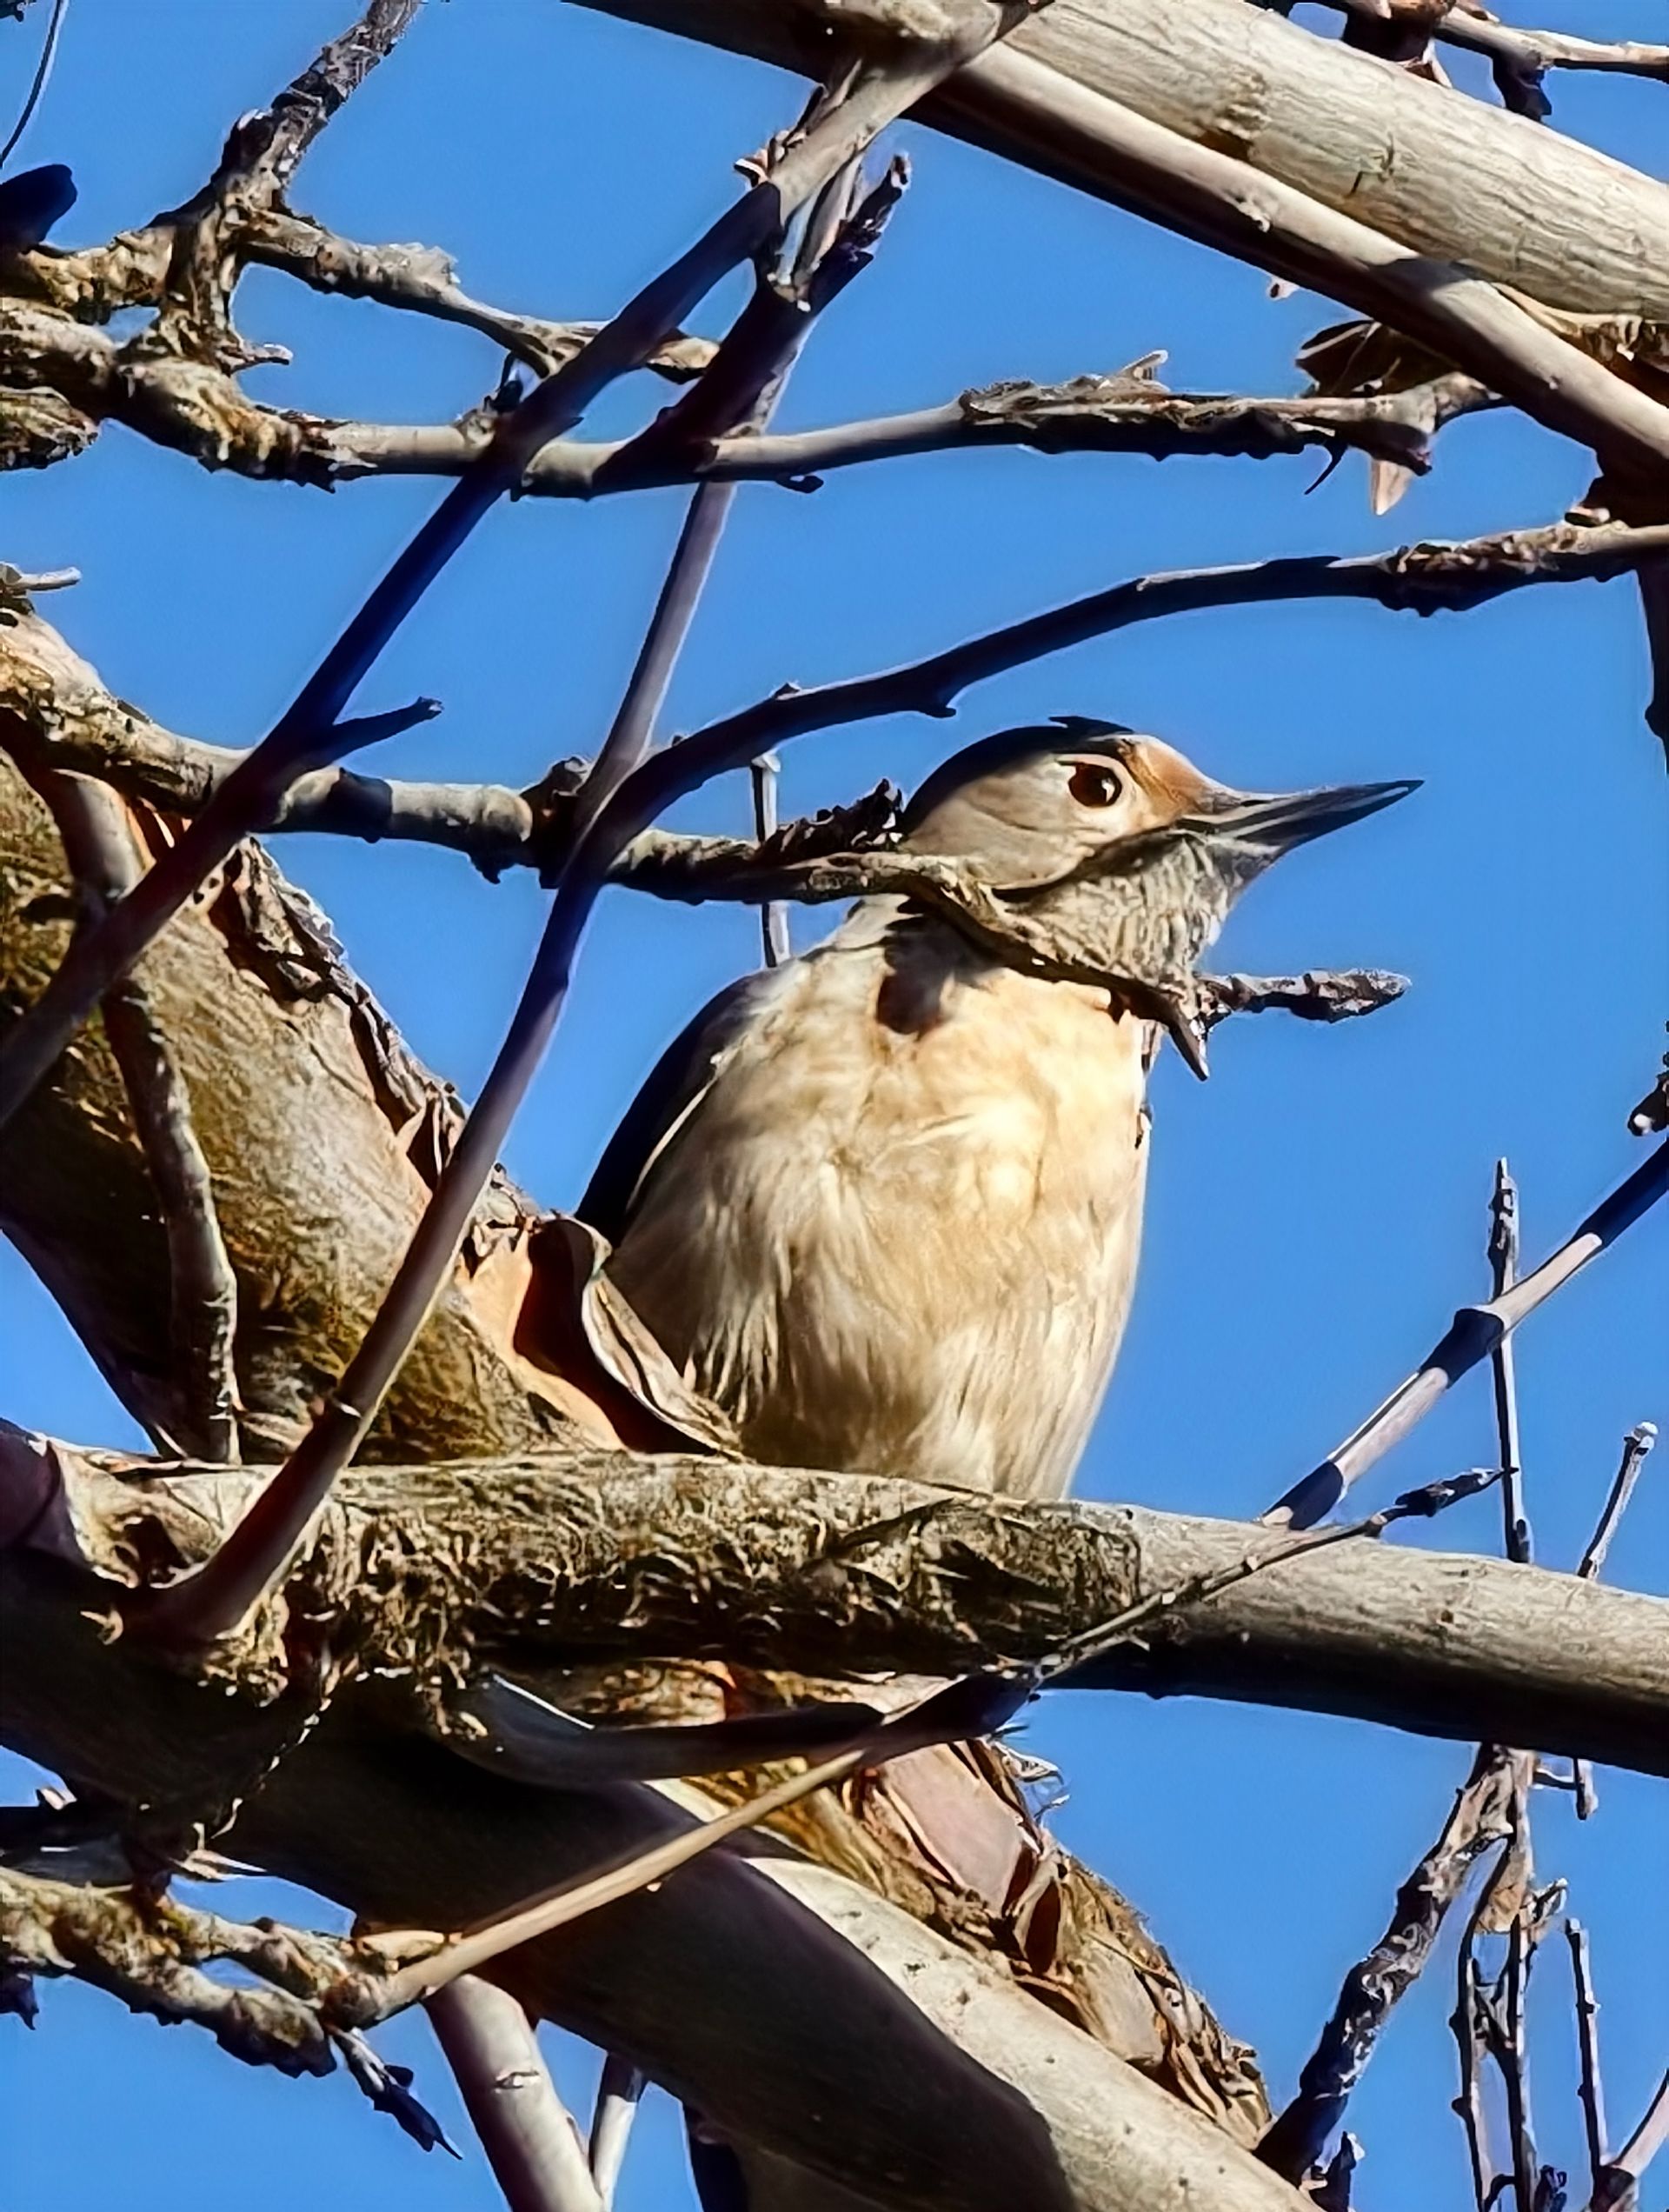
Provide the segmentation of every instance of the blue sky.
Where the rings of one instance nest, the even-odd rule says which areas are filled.
[[[1661,1052],[1668,896],[1663,758],[1639,719],[1648,676],[1630,586],[1527,593],[1461,620],[1344,606],[1217,613],[1140,629],[1019,671],[967,695],[954,726],[893,720],[802,741],[787,760],[784,805],[800,810],[926,768],[981,730],[1068,710],[1158,730],[1224,779],[1262,787],[1416,775],[1413,801],[1277,869],[1234,916],[1222,956],[1247,969],[1371,963],[1413,977],[1400,1006],[1330,1032],[1270,1017],[1220,1032],[1209,1086],[1162,1065],[1144,1272],[1121,1363],[1081,1481],[1086,1494],[1227,1515],[1253,1514],[1361,1417],[1479,1285],[1492,1163],[1505,1151],[1520,1182],[1527,1257],[1545,1250],[1640,1156],[1623,1123]],[[1355,459],[1311,493],[1314,458],[1260,463],[1004,454],[918,459],[834,477],[812,499],[761,486],[744,492],[675,692],[672,720],[686,728],[782,683],[859,673],[1144,570],[1464,535],[1555,518],[1587,481],[1579,450],[1505,416],[1453,426],[1433,474],[1377,523]],[[307,159],[293,198],[350,237],[442,243],[480,296],[553,316],[603,316],[725,203],[730,164],[794,112],[800,89],[772,72],[545,0],[434,4]],[[1052,1701],[1030,1730],[1070,1783],[1058,1832],[1131,1896],[1285,2096],[1348,1962],[1379,1935],[1395,1885],[1436,1830],[1466,1762],[1465,1748],[1252,1708],[1077,1696]],[[947,141],[904,128],[915,180],[877,262],[819,327],[779,419],[802,427],[937,401],[991,379],[1112,370],[1158,346],[1176,388],[1293,391],[1294,347],[1338,310],[1309,296],[1273,303],[1260,276]],[[178,730],[225,743],[257,737],[437,493],[413,481],[319,492],[215,477],[112,429],[75,465],[7,482],[3,556],[27,569],[76,563],[85,581],[48,610],[116,689]],[[8,2202],[278,2212],[327,2174],[344,2201],[469,2212],[497,2200],[421,2021],[383,2031],[468,2155],[423,2160],[341,2081],[289,2084],[58,1984],[33,2035],[0,2021],[0,2166]],[[494,515],[383,658],[361,706],[436,694],[447,712],[378,756],[389,772],[532,780],[553,757],[593,748],[620,691],[678,520],[676,494],[573,506],[528,503]],[[264,102],[347,17],[349,0],[75,0],[52,91],[18,159],[71,161],[83,194],[62,240],[93,240],[182,199],[208,174],[229,119]],[[470,1092],[484,1072],[541,924],[543,896],[524,877],[493,888],[447,855],[290,841],[283,859],[329,909],[354,961],[429,1061]],[[755,923],[740,911],[668,914],[616,895],[593,929],[570,1017],[509,1149],[513,1171],[549,1203],[570,1203],[642,1073],[704,996],[755,961]],[[1526,1461],[1540,1556],[1568,1565],[1591,1527],[1628,1425],[1669,1411],[1662,1320],[1666,1222],[1652,1219],[1526,1329],[1519,1356]],[[1631,2124],[1669,2055],[1669,1829],[1661,1788],[1604,1773],[1600,1817],[1579,1829],[1562,1795],[1538,1804],[1539,1852],[1593,1929],[1612,2122]],[[389,420],[443,420],[481,396],[498,368],[485,341],[253,274],[239,297],[242,328],[296,355],[249,381],[275,402]],[[1400,2012],[1352,2109],[1368,2152],[1360,2202],[1458,2212],[1470,2199],[1453,2095],[1446,1959]],[[43,1291],[1,1250],[0,1413],[89,1442],[137,1440]],[[1581,2139],[1561,1946],[1535,1986],[1533,2066],[1544,2155],[1580,2173]],[[1577,77],[1555,82],[1556,122],[1645,169],[1661,166],[1662,88]],[[1487,1385],[1474,1377],[1382,1471],[1373,1497],[1490,1456]],[[1669,1466],[1650,1464],[1607,1570],[1633,1588],[1669,1587]],[[625,2212],[688,2202],[674,2108],[652,2096],[622,2188]],[[10,111],[32,63],[39,23],[0,29],[0,113]],[[1569,17],[1593,35],[1662,35],[1657,10],[1594,2]],[[1451,1514],[1431,1541],[1492,1549],[1499,1516],[1488,1500]],[[684,820],[736,829],[747,806],[739,781],[702,796]],[[642,381],[612,393],[594,423],[624,429],[658,400]],[[553,2035],[561,2082],[582,2107],[595,2060]],[[224,1895],[225,1909],[274,1909],[266,1883]],[[26,1792],[30,1770],[0,1755],[0,1789]],[[692,320],[716,331],[735,287]]]

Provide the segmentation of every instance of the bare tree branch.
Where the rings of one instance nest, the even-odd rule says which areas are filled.
[[[283,207],[252,210],[241,232],[240,247],[250,263],[278,270],[322,293],[361,299],[473,330],[542,376],[572,356],[602,327],[595,322],[557,322],[501,309],[477,300],[460,288],[452,259],[438,248],[403,244],[368,245],[346,239],[316,220]],[[685,383],[702,372],[715,349],[708,339],[675,333],[655,348],[643,365],[673,382]]]
[[[527,2014],[519,2001],[507,1991],[472,1975],[463,1975],[435,1993],[425,2006],[509,2212],[605,2212],[572,2118],[558,2095]]]
[[[1543,1571],[1508,1573],[1500,1562],[1355,1544],[1346,1564],[1281,1552],[1290,1539],[1255,1526],[1094,1506],[1025,1507],[874,1478],[791,1473],[729,1462],[580,1453],[555,1458],[358,1472],[344,1494],[346,1519],[328,1523],[283,1603],[336,1622],[333,1649],[376,1649],[380,1667],[444,1648],[449,1667],[557,1665],[588,1654],[716,1656],[819,1676],[894,1670],[936,1677],[1029,1665],[1152,1597],[1254,1562],[1256,1576],[1075,1670],[1074,1682],[1303,1705],[1466,1740],[1513,1738],[1658,1772],[1669,1760],[1661,1720],[1669,1677],[1663,1602]],[[133,1556],[191,1565],[212,1549],[249,1486],[218,1469],[136,1482],[61,1446],[57,1459],[85,1555],[123,1581]],[[246,1634],[200,1662],[253,1690],[284,1680],[281,1609],[268,1605]],[[1438,1649],[1421,1624],[1440,1614],[1454,1617]],[[651,1562],[689,1560],[690,1572],[668,1579]],[[409,1564],[391,1589],[383,1564],[396,1553]]]
[[[1657,1440],[1657,1427],[1652,1422],[1641,1422],[1625,1438],[1621,1462],[1596,1528],[1586,1548],[1576,1572],[1583,1578],[1596,1577],[1600,1572],[1612,1542],[1646,1458]]]
[[[1564,1927],[1571,1958],[1579,2058],[1579,2095],[1583,2111],[1593,2197],[1597,2197],[1602,2187],[1607,2140],[1597,2025],[1599,2005],[1594,1993],[1586,1930],[1578,1921],[1567,1918]]]
[[[296,2070],[329,2071],[334,2045],[346,2055],[358,2021],[378,2015],[391,1977],[374,1948],[276,1927],[249,1929],[167,1902],[144,1909],[125,1896],[0,1872],[0,1936],[49,1972],[74,1971],[110,1989],[136,2009],[205,2025],[240,2056]],[[1054,2115],[1059,2149],[1011,2091],[987,2113],[974,2090],[984,2066],[965,2070],[961,2119],[996,2169],[990,2186],[980,2185],[977,2165],[939,2167],[936,2195],[922,2174],[875,2177],[873,2202],[925,2212],[1000,2212],[1016,2182],[1044,2212],[1298,2212],[1299,2201],[1234,2144],[1113,2061],[1099,2081],[1086,2072],[1072,2031],[1058,2020],[1053,2029],[1054,2077],[1063,2091]],[[987,2067],[1004,2017],[987,1989],[962,1991],[962,2011]],[[941,1959],[923,1942],[909,1962],[914,1985],[933,2013],[952,2005]],[[176,1961],[233,1958],[276,1986],[233,1991]],[[519,2205],[583,2204],[577,2181],[569,2195],[522,2195]],[[1000,2115],[1023,2140],[1005,2156],[990,2126]],[[924,2067],[914,2087],[933,2102],[938,2086]],[[1098,2085],[1109,2109],[1103,2121],[1093,2100]],[[921,2115],[932,2135],[942,2134],[930,2110]],[[863,2124],[855,2115],[846,2123],[848,2142]]]
[[[1123,390],[1121,378],[1086,376],[1049,388],[1017,381],[910,413],[821,430],[758,437],[718,436],[693,450],[655,446],[633,457],[638,439],[599,444],[558,439],[529,461],[522,489],[533,496],[580,499],[694,481],[785,483],[806,490],[829,471],[910,455],[1020,446],[1043,451],[1268,458],[1316,448],[1338,454],[1354,448],[1420,475],[1431,468],[1431,436],[1454,417],[1499,404],[1475,379],[1455,373],[1403,392],[1359,397],[1260,398]],[[463,477],[490,448],[496,423],[489,407],[476,407],[451,424],[401,425],[337,419],[249,399],[231,374],[185,351],[154,351],[47,310],[0,300],[0,374],[31,389],[4,396],[7,410],[40,404],[43,387],[90,426],[113,420],[211,469],[327,488],[388,474]],[[493,328],[519,356],[565,363],[595,334],[597,325],[532,325],[467,303],[448,318]],[[670,375],[693,376],[712,354],[703,341],[681,340],[649,362]],[[313,266],[342,267],[343,257],[322,249]],[[361,250],[383,263],[399,249]],[[37,466],[61,456],[54,446]]]
[[[1630,2140],[1605,2169],[1592,2201],[1590,2212],[1633,2212],[1639,2202],[1639,2185],[1651,2162],[1669,2141],[1669,2073],[1666,2072]]]
[[[1556,1251],[1502,1295],[1481,1304],[1460,1308],[1450,1328],[1413,1373],[1319,1467],[1290,1489],[1262,1517],[1272,1523],[1308,1526],[1331,1510],[1346,1490],[1417,1424],[1456,1379],[1493,1352],[1506,1336],[1567,1280],[1623,1233],[1669,1189],[1669,1145],[1662,1145],[1603,1201]]]
[[[1127,205],[1132,184],[1115,152],[1073,126],[1083,95],[1121,103],[1184,141],[1246,150],[1240,169],[1248,207],[1261,217],[1276,204],[1266,184],[1356,217],[1433,262],[1460,263],[1552,307],[1669,321],[1669,190],[1568,137],[1524,132],[1517,121],[1236,1],[1055,0],[997,51],[978,58],[919,109],[917,119],[1101,197]],[[815,76],[834,10],[826,0],[582,0],[581,3]],[[1239,250],[1258,261],[1252,225],[1238,230]],[[1024,63],[1032,90],[1017,97],[1015,61]],[[1256,86],[1255,124],[1245,99]]]
[[[1635,41],[1603,42],[1556,31],[1523,29],[1497,20],[1479,7],[1453,5],[1452,0],[1418,0],[1413,7],[1405,0],[1327,0],[1349,17],[1371,23],[1394,24],[1402,17],[1425,37],[1483,56],[1491,63],[1498,87],[1507,107],[1539,121],[1551,113],[1551,104],[1541,88],[1542,75],[1553,68],[1632,76],[1669,83],[1669,46]]]
[[[599,2084],[589,2143],[590,2171],[606,2212],[611,2206],[631,2131],[647,2081],[641,2070],[611,2053],[605,2056]]]
[[[1378,1943],[1346,1976],[1333,2015],[1301,2073],[1298,2090],[1259,2146],[1259,2155],[1293,2182],[1302,2182],[1320,2158],[1390,2014],[1428,1962],[1447,1913],[1464,1892],[1480,1856],[1505,1837],[1510,1778],[1490,1748],[1479,1751],[1438,1838],[1399,1890],[1390,1921]]]

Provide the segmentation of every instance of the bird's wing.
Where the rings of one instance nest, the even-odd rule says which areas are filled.
[[[576,1210],[580,1219],[616,1244],[625,1230],[635,1198],[649,1172],[708,1091],[725,1055],[779,990],[787,969],[755,973],[728,986],[709,1001],[661,1056],[608,1142]]]

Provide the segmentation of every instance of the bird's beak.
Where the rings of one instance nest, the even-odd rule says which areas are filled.
[[[1329,787],[1288,794],[1244,793],[1220,787],[1197,805],[1197,817],[1207,833],[1262,850],[1272,859],[1310,840],[1357,822],[1402,799],[1420,787],[1418,780],[1400,780],[1376,783]]]

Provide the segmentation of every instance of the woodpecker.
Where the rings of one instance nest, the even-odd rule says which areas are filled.
[[[1148,1151],[1147,1074],[1167,1029],[1196,1062],[1192,967],[1247,884],[1287,850],[1387,806],[1416,787],[1402,781],[1271,796],[1215,783],[1166,743],[1107,722],[1067,717],[983,738],[933,773],[901,818],[902,849],[948,860],[1053,948],[1052,973],[1017,967],[942,910],[896,896],[866,896],[822,944],[721,992],[664,1054],[606,1149],[578,1212],[613,1245],[606,1272],[694,1386],[729,1414],[748,1453],[768,1462],[882,1473],[1034,1499],[1067,1493],[1114,1367],[1136,1274]]]

